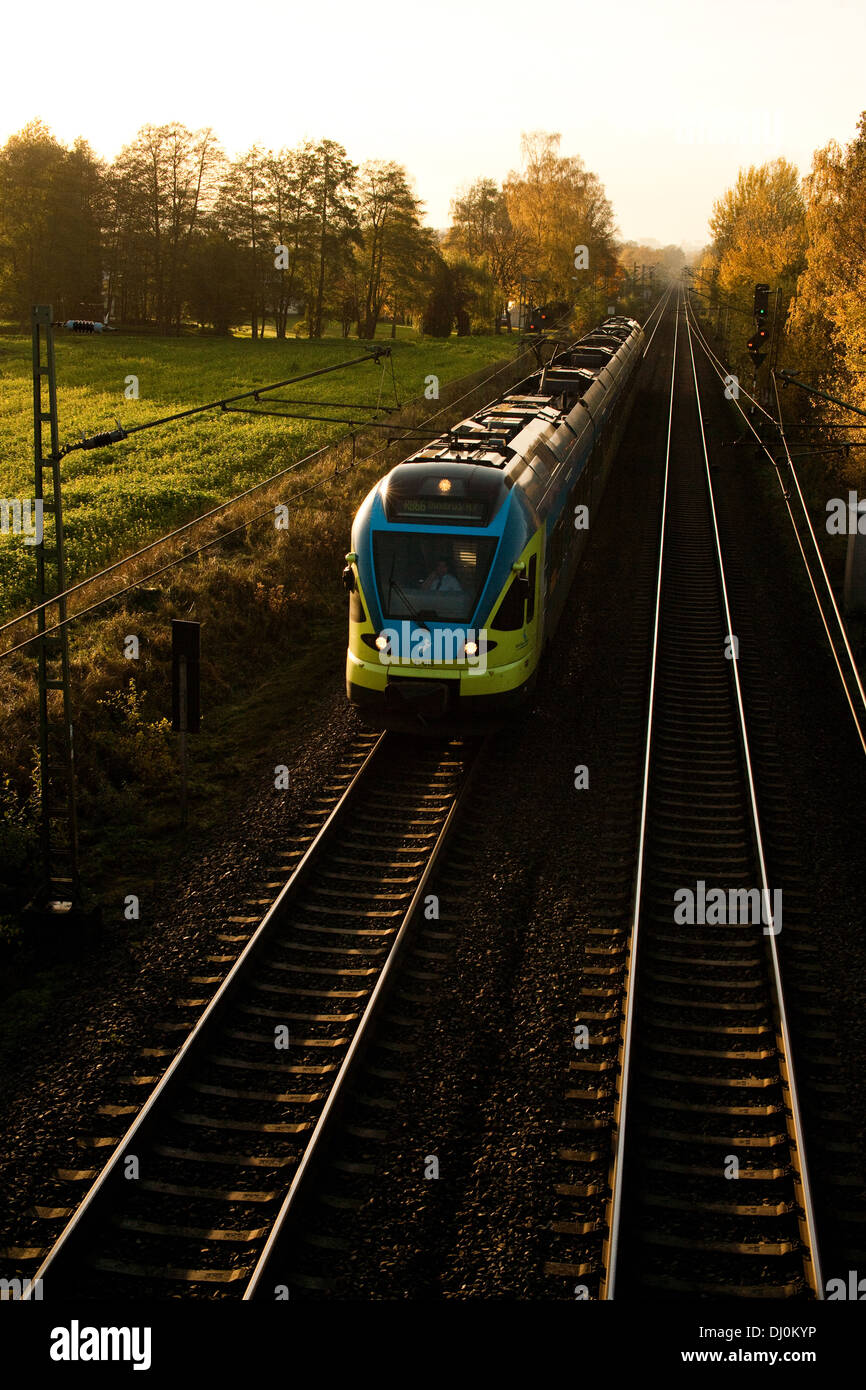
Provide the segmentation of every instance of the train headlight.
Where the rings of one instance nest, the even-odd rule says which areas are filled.
[[[451,490],[451,480],[447,478],[440,478],[438,482],[438,488],[440,492],[446,493]]]
[[[375,640],[375,646],[380,651],[385,651],[389,645],[389,638],[384,634],[379,633]]]
[[[472,657],[478,654],[478,643],[475,641],[469,641],[465,643],[464,650],[465,655]]]

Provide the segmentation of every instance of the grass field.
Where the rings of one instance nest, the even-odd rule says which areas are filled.
[[[178,835],[178,747],[170,729],[171,619],[181,617],[202,623],[202,730],[194,741],[190,785],[190,836],[215,834],[233,806],[273,779],[262,759],[268,741],[290,752],[323,691],[338,689],[345,657],[346,596],[339,578],[355,509],[374,481],[418,445],[396,440],[384,454],[381,438],[368,431],[349,470],[350,450],[333,451],[174,541],[166,542],[74,598],[72,612],[134,581],[138,585],[69,627],[72,706],[84,885],[113,921],[129,885],[167,875],[188,838]],[[71,579],[82,576],[275,473],[346,430],[340,425],[216,414],[211,417],[150,431],[106,449],[70,454],[62,463]],[[365,344],[334,338],[319,343],[118,336],[114,339],[58,337],[60,439],[148,419],[359,355]],[[17,913],[33,892],[37,859],[38,778],[36,681],[32,656],[20,652],[0,662],[0,705],[5,733],[0,748],[0,971],[9,974],[20,944]],[[491,385],[491,362],[515,358],[516,339],[505,337],[397,341],[393,363],[401,402],[421,398],[421,417],[441,411],[437,429],[462,418],[497,394],[519,369],[515,362]],[[0,335],[0,497],[32,497],[29,344],[24,336]],[[16,536],[0,538],[0,579],[6,613],[25,608],[33,592],[33,549]],[[376,401],[382,368],[367,364],[298,386],[297,397]],[[423,399],[425,378],[433,372],[441,379],[441,402]],[[274,502],[290,504],[289,530],[274,527]],[[124,377],[139,376],[140,400],[124,399]],[[3,634],[5,643],[20,640],[33,630],[29,623]],[[127,635],[140,640],[140,655],[128,660]],[[219,543],[188,559],[183,556],[214,539]],[[414,410],[403,414],[403,429],[416,418]],[[393,390],[388,369],[382,400]]]
[[[214,413],[151,430],[108,448],[69,454],[62,466],[69,578],[71,583],[284,467],[345,431],[346,425]],[[113,427],[118,418],[125,427],[361,355],[370,346],[355,339],[226,340],[194,337],[171,339],[122,334],[78,338],[57,330],[58,407],[61,444]],[[33,497],[31,349],[26,335],[0,336],[0,498]],[[403,328],[392,345],[394,377],[400,402],[423,395],[426,376],[434,372],[443,385],[513,351],[514,340],[506,336],[423,339]],[[390,367],[369,363],[307,382],[280,393],[315,400],[377,401],[395,401]],[[35,574],[33,549],[16,536],[0,536],[0,616],[22,609],[32,597]],[[126,377],[137,376],[139,399],[125,399]]]

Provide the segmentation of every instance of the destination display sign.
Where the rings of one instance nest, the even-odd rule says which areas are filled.
[[[429,521],[448,520],[458,524],[471,525],[484,525],[487,508],[484,500],[437,495],[428,497],[392,498],[388,509],[392,520],[420,521]]]

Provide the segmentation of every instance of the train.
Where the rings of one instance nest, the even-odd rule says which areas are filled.
[[[526,706],[534,688],[542,655],[556,628],[632,406],[645,339],[639,322],[616,314],[570,345],[556,345],[550,359],[505,393],[398,464],[373,487],[355,514],[342,580],[349,594],[349,633],[346,667],[346,696],[367,721],[388,728],[417,730],[497,722]]]

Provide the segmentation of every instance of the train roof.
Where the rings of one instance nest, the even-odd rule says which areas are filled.
[[[555,351],[550,361],[515,386],[512,390],[428,443],[398,466],[401,471],[417,464],[462,464],[504,470],[529,441],[518,438],[528,428],[533,436],[540,429],[547,431],[560,424],[595,383],[608,384],[605,378],[614,366],[617,354],[640,326],[636,321],[624,316],[611,316],[595,329],[562,351]]]

